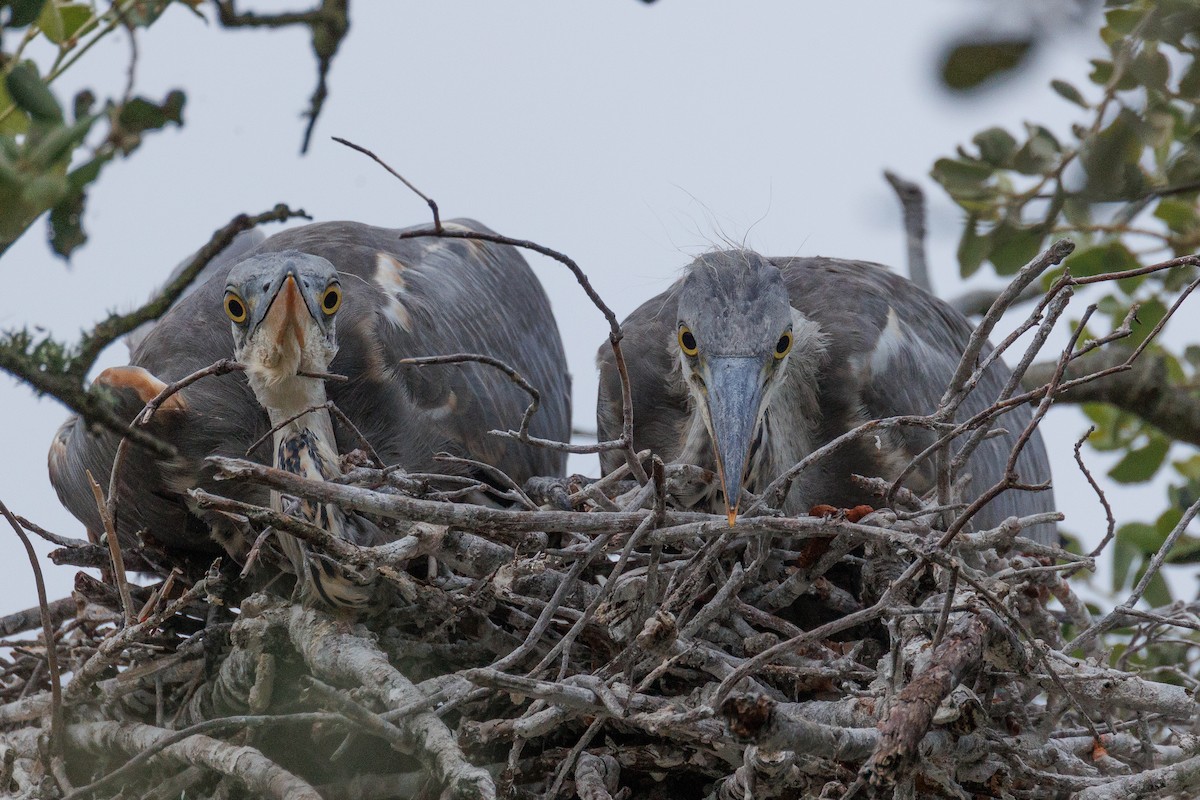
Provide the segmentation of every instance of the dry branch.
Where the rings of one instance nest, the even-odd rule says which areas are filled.
[[[162,579],[122,597],[113,587],[81,575],[75,595],[2,620],[8,651],[0,666],[0,747],[13,754],[0,768],[24,796],[110,798],[122,791],[145,796],[392,797],[770,798],[840,797],[853,790],[913,797],[1147,796],[1166,787],[1184,794],[1197,784],[1195,606],[1145,610],[1137,603],[1166,557],[1168,542],[1127,601],[1095,621],[1063,575],[1094,568],[1095,559],[1029,540],[1024,533],[1061,515],[1010,518],[989,531],[969,531],[966,521],[981,504],[918,496],[875,477],[860,483],[895,506],[856,517],[743,515],[732,528],[724,517],[681,510],[674,499],[712,475],[636,452],[626,466],[606,478],[558,480],[552,509],[538,510],[543,492],[490,473],[503,508],[447,500],[477,483],[359,466],[335,481],[314,482],[242,459],[213,458],[217,474],[368,515],[391,540],[363,548],[287,515],[196,490],[196,505],[240,515],[260,543],[248,563],[213,569],[191,588],[170,566],[174,557],[141,545],[113,550],[41,531],[67,563],[105,564],[109,558]],[[368,614],[336,616],[291,603],[289,577],[276,574],[266,531],[291,531],[324,557],[378,579],[385,596]],[[965,359],[944,405],[929,416],[870,422],[841,441],[907,423],[933,430],[941,448],[960,435],[980,441],[1005,410],[1023,402],[1041,402],[1087,385],[1077,368],[1104,353],[1104,343],[1072,342],[1039,387],[1005,397],[971,421],[951,422],[950,414],[988,359]],[[1069,300],[1070,276],[1058,281],[1027,322],[1037,349]],[[1183,657],[1136,672],[1129,665],[1166,642]],[[41,745],[56,710],[70,761]],[[815,468],[841,444],[835,442],[789,470],[779,485]],[[1065,253],[1065,245],[1034,259],[1026,280]],[[1082,661],[1076,648],[1102,659],[1120,643],[1122,658]],[[123,609],[141,609],[136,623],[121,626]],[[648,479],[634,484],[635,466],[650,465]],[[49,676],[55,662],[70,681]],[[768,512],[770,491],[754,507]],[[20,533],[36,525],[12,518]],[[1067,613],[1046,606],[1054,596]]]

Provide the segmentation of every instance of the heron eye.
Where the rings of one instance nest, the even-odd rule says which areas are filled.
[[[321,305],[323,312],[327,315],[333,315],[340,307],[342,299],[341,291],[339,286],[335,284],[327,288],[321,300]]]
[[[786,331],[777,342],[774,351],[775,359],[781,359],[787,355],[791,348],[793,343],[793,336],[790,331]]]
[[[245,322],[248,316],[246,307],[242,300],[234,293],[230,292],[225,295],[224,308],[229,318],[235,323],[241,324]]]
[[[691,331],[685,326],[680,326],[678,335],[680,347],[686,356],[695,356],[698,352],[698,348],[696,340]]]

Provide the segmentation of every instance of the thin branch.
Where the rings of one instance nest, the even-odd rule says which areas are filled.
[[[503,372],[510,380],[530,396],[531,400],[523,415],[519,430],[515,434],[515,438],[526,443],[529,439],[528,429],[534,415],[539,408],[541,395],[539,391],[531,384],[514,368],[502,360],[494,357],[475,353],[456,353],[444,355],[408,358],[401,359],[396,363],[420,367],[464,363],[480,363]],[[490,431],[494,435],[506,435],[512,432]]]
[[[84,335],[67,372],[80,384],[103,350],[116,339],[145,323],[158,319],[170,308],[214,257],[227,248],[238,234],[266,222],[282,222],[295,218],[311,219],[303,210],[293,210],[284,204],[278,204],[271,210],[254,215],[240,214],[214,233],[209,242],[197,251],[190,262],[160,291],[159,295],[134,311],[126,314],[113,314],[95,326],[92,331]]]
[[[387,171],[391,175],[399,180],[411,191],[427,203],[432,213],[435,231],[440,234],[443,230],[438,206],[435,200],[423,193],[413,184],[390,166],[372,151],[362,146],[340,137],[334,136],[333,140],[356,151],[368,156]]]
[[[53,623],[42,573],[37,557],[29,538],[16,518],[4,503],[0,500],[0,513],[5,517],[24,546],[34,576],[42,627],[42,634],[46,650],[46,661],[51,689],[50,718],[50,749],[56,756],[63,744],[63,700]]]
[[[98,512],[105,528],[105,537],[111,561],[113,579],[116,584],[126,625],[132,625],[136,620],[122,556],[114,521],[110,513],[101,488],[89,470],[86,475],[94,496]]]

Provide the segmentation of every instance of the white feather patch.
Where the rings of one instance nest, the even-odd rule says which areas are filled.
[[[408,290],[403,274],[407,267],[392,255],[381,251],[377,253],[374,281],[383,291],[386,300],[383,310],[384,316],[396,326],[407,332],[412,332],[412,322],[409,313],[400,298]]]
[[[881,374],[886,371],[889,363],[897,353],[901,351],[906,345],[905,337],[898,317],[894,309],[889,306],[886,324],[877,341],[871,355],[869,367],[872,374]]]

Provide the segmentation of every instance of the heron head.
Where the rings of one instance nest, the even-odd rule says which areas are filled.
[[[296,376],[297,371],[326,372],[337,350],[335,328],[336,315],[343,299],[337,269],[325,258],[293,251],[254,255],[236,264],[229,272],[223,302],[224,311],[231,320],[236,358],[246,365],[253,385],[273,385]]]
[[[735,522],[752,443],[770,394],[779,379],[793,343],[792,316],[788,293],[780,269],[751,251],[723,251],[703,255],[691,265],[679,293],[676,341],[683,375],[712,440],[730,525]]]

